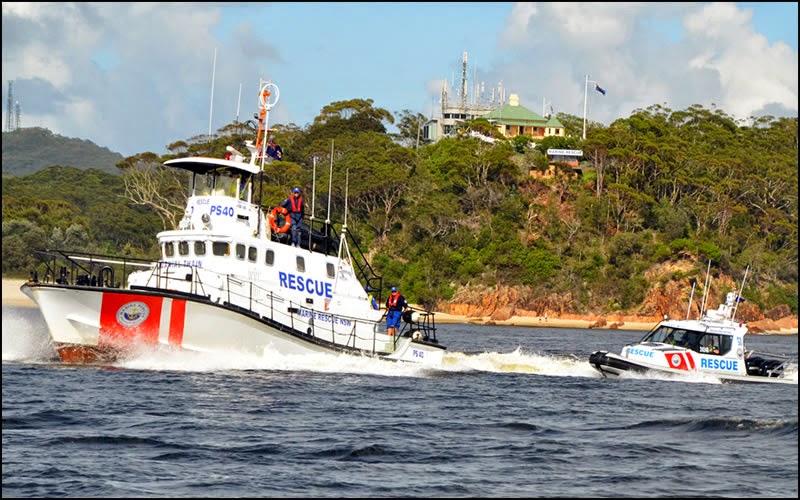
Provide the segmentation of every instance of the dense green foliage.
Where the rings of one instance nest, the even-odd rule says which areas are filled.
[[[91,141],[65,137],[53,133],[46,129],[38,127],[30,127],[2,133],[2,175],[10,175],[19,176],[31,174],[55,164],[77,167],[83,169],[95,168],[116,175],[120,174],[115,165],[124,157],[118,153],[113,152],[106,148],[98,146]]]
[[[528,137],[490,143],[463,136],[426,144],[417,140],[420,117],[404,110],[397,119],[399,134],[387,134],[385,124],[395,118],[366,99],[333,102],[304,130],[291,124],[274,126],[274,138],[283,147],[285,161],[273,164],[265,173],[263,205],[270,208],[284,199],[292,185],[303,186],[310,207],[312,187],[316,193],[314,217],[342,221],[347,200],[347,231],[355,235],[386,283],[399,284],[410,300],[427,305],[450,298],[462,287],[478,284],[515,286],[528,290],[529,296],[571,296],[574,309],[584,312],[632,311],[640,306],[652,284],[645,277],[649,268],[670,261],[689,260],[702,270],[709,259],[726,274],[740,276],[747,265],[752,266],[745,297],[765,309],[786,303],[797,313],[798,244],[797,233],[798,155],[797,118],[764,117],[742,125],[724,113],[695,106],[677,112],[655,105],[605,127],[592,123],[585,141],[580,140],[582,120],[569,115],[558,115],[569,131],[567,138],[551,138],[536,146]],[[244,140],[254,138],[251,127],[233,123],[220,130],[212,142],[182,141],[171,144],[165,158],[147,152],[119,161],[122,177],[56,167],[28,176],[3,181],[3,272],[25,273],[26,252],[38,242],[74,242],[82,247],[154,256],[154,234],[181,215],[179,210],[165,209],[155,214],[159,200],[134,200],[129,189],[142,175],[155,180],[176,206],[181,206],[180,180],[158,165],[170,157],[199,154],[223,157],[226,144],[245,152]],[[532,176],[547,169],[546,147],[583,149],[582,175],[574,176],[569,166],[558,165],[556,176]],[[484,123],[475,122],[476,131],[486,132]],[[330,166],[333,182],[328,201]]]

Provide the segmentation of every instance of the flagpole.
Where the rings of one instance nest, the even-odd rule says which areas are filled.
[[[586,74],[585,77],[584,103],[583,130],[582,139],[585,140],[586,138],[586,131],[587,109],[587,101],[588,95],[587,91],[588,87],[588,74]]]
[[[605,96],[605,90],[599,87],[598,81],[590,80],[587,73],[585,76],[584,101],[584,106],[583,129],[583,140],[587,139],[586,138],[587,108],[588,96],[588,85],[591,81],[591,83],[595,84],[597,90]]]

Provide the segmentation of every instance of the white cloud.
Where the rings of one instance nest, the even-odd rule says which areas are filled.
[[[714,105],[731,115],[744,119],[775,103],[789,112],[797,113],[797,53],[783,43],[769,44],[764,36],[753,31],[751,11],[728,4],[623,3],[524,3],[516,4],[499,39],[507,53],[504,61],[495,65],[486,76],[489,80],[503,78],[509,91],[519,94],[523,105],[537,111],[543,97],[552,102],[556,110],[581,116],[583,112],[585,74],[609,91],[605,97],[594,93],[591,86],[588,101],[588,118],[605,123],[629,116],[632,111],[660,103],[676,111],[697,104],[710,108]]]
[[[709,69],[716,74],[720,86],[717,104],[728,113],[741,118],[749,117],[771,104],[776,103],[790,110],[797,110],[798,67],[796,54],[784,43],[769,44],[766,37],[754,32],[751,23],[752,13],[748,10],[741,10],[730,4],[710,4],[686,17],[685,24],[688,39],[693,46],[700,47],[698,56],[689,61],[690,69]]]
[[[514,5],[507,19],[508,24],[505,30],[501,35],[501,40],[510,45],[522,42],[529,37],[528,29],[532,19],[537,15],[538,11],[536,3],[530,2],[522,2]]]
[[[385,27],[367,6],[352,5],[383,34],[396,32],[399,25],[410,28],[402,37],[382,36],[366,41],[341,19],[318,19],[307,24],[308,8],[279,6],[283,17],[275,19],[276,4],[164,3],[57,3],[3,2],[2,7],[3,83],[13,79],[15,97],[22,102],[22,126],[44,126],[61,135],[86,138],[126,155],[147,151],[164,152],[168,143],[208,132],[213,55],[217,51],[212,130],[234,120],[238,105],[242,122],[253,116],[258,79],[278,76],[287,86],[270,122],[305,126],[325,104],[341,98],[370,97],[380,106],[394,111],[410,107],[396,102],[412,102],[419,91],[418,111],[429,115],[432,102],[438,105],[442,81],[419,65],[405,66],[410,53],[427,58],[442,33],[416,33],[398,16]],[[468,41],[459,50],[471,51],[470,43],[482,44],[482,67],[470,75],[470,95],[482,80],[487,95],[501,83],[507,94],[518,93],[522,105],[539,113],[544,99],[557,111],[582,116],[584,104],[584,81],[586,73],[608,91],[604,97],[589,88],[588,119],[608,123],[637,109],[660,103],[676,110],[699,104],[742,117],[765,110],[797,114],[797,52],[784,43],[771,43],[753,28],[751,11],[729,4],[639,3],[522,3],[515,4],[508,15],[496,11],[497,24],[505,20],[505,29],[492,28],[477,39],[463,22],[447,34]],[[396,81],[386,68],[405,73],[403,89],[382,83]],[[373,57],[397,61],[381,67]],[[236,101],[242,84],[241,102]],[[320,31],[337,36],[319,36]],[[487,4],[486,9],[502,8]]]

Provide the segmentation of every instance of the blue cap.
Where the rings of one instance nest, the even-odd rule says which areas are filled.
[[[396,286],[392,286],[391,289],[392,292],[396,292],[397,291],[397,287]]]
[[[364,287],[364,290],[368,292],[371,291],[371,287],[368,285]]]
[[[299,187],[295,187],[293,190],[294,193],[300,193],[301,191]]]

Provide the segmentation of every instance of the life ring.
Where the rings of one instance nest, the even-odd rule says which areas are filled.
[[[271,210],[269,217],[269,223],[272,230],[278,233],[284,233],[288,232],[291,226],[291,216],[286,208],[280,206],[276,206]],[[285,221],[282,226],[278,226],[277,217],[280,214],[284,215]]]

